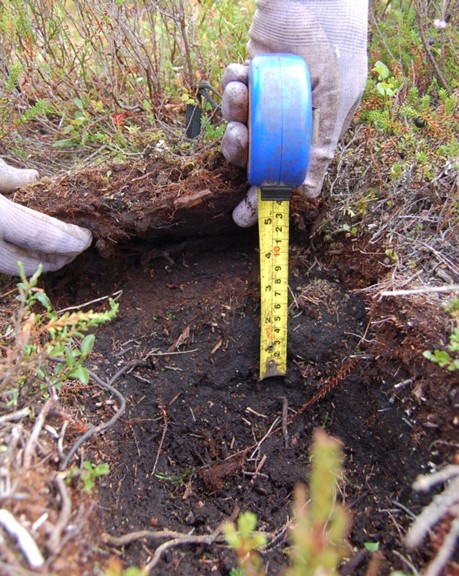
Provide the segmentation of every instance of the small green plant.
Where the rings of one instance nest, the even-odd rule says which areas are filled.
[[[237,527],[231,522],[224,525],[223,532],[229,545],[236,552],[239,572],[234,573],[243,576],[261,576],[265,574],[259,554],[257,550],[267,544],[267,537],[262,533],[255,531],[257,523],[256,515],[251,512],[244,512],[237,518]]]
[[[100,463],[96,465],[86,459],[82,465],[81,469],[75,465],[70,469],[66,476],[66,481],[69,482],[75,478],[81,479],[83,486],[83,490],[88,493],[92,493],[96,485],[97,479],[105,475],[109,474],[110,471],[108,463]]]
[[[423,354],[425,358],[452,372],[453,371],[459,370],[459,298],[455,298],[445,309],[450,316],[453,322],[453,327],[449,338],[449,342],[444,350],[436,349],[433,351],[426,350]]]
[[[26,278],[23,267],[19,263],[20,281],[17,285],[19,306],[11,327],[6,336],[5,352],[0,360],[0,383],[3,398],[11,405],[17,405],[20,394],[26,394],[37,382],[49,388],[59,388],[65,380],[76,379],[85,384],[89,382],[89,372],[83,364],[93,349],[95,338],[93,334],[84,335],[90,328],[98,326],[111,320],[117,315],[119,305],[113,300],[109,301],[110,309],[104,312],[84,311],[75,311],[58,314],[53,308],[44,290],[37,285],[41,272],[41,265],[30,279]]]
[[[365,549],[373,553],[377,552],[379,549],[379,542],[365,542],[364,545]]]
[[[392,76],[391,78],[389,69],[385,63],[378,61],[373,65],[372,71],[377,75],[378,81],[376,84],[376,88],[379,94],[387,100],[394,96],[396,89],[396,85],[395,80]]]
[[[358,232],[359,230],[357,226],[352,226],[346,223],[345,222],[342,226],[342,230],[348,234],[349,234],[354,237],[358,235]]]
[[[337,567],[346,552],[346,539],[349,523],[348,514],[344,507],[337,502],[337,485],[342,476],[341,466],[342,460],[341,447],[337,440],[329,437],[322,429],[315,430],[311,454],[312,467],[309,483],[309,495],[305,486],[301,485],[296,488],[293,508],[294,516],[294,524],[291,531],[291,538],[293,545],[291,556],[292,563],[286,573],[287,576],[314,576],[318,574],[325,576],[331,576],[337,574]]]
[[[190,476],[190,470],[186,470],[180,475],[174,475],[165,473],[157,472],[154,475],[159,481],[164,482],[168,482],[176,485],[182,487],[186,486],[186,484]]]
[[[389,248],[385,250],[385,255],[389,260],[390,262],[394,264],[395,263],[398,261],[398,257],[397,255],[392,248]]]
[[[83,483],[83,490],[86,492],[91,493],[95,486],[97,479],[104,475],[109,474],[109,465],[106,463],[101,463],[94,465],[89,461],[83,461],[83,470],[81,473],[81,479]]]
[[[216,124],[216,125],[212,123],[210,116],[204,114],[201,119],[202,125],[202,131],[207,142],[208,141],[212,141],[221,139],[225,131],[226,127],[225,123]]]

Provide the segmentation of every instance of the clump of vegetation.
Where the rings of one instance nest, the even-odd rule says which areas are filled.
[[[142,152],[148,145],[155,145],[178,122],[183,121],[184,103],[196,103],[199,81],[204,79],[219,87],[223,67],[231,61],[244,61],[247,23],[254,8],[251,0],[193,1],[147,0],[141,3],[105,0],[95,3],[88,0],[55,0],[38,4],[31,0],[24,1],[10,0],[3,5],[0,17],[0,35],[2,50],[0,61],[0,138],[8,135],[20,149],[24,146],[18,135],[27,127],[37,126],[51,138],[56,148],[100,149],[113,156]],[[208,129],[204,132],[210,138],[219,138],[222,132]],[[204,122],[208,122],[212,114],[206,113]]]
[[[250,512],[245,512],[240,514],[237,520],[237,526],[229,522],[223,528],[223,532],[229,545],[236,553],[238,561],[238,570],[233,572],[233,576],[237,574],[248,576],[261,576],[265,572],[258,550],[267,544],[267,537],[261,532],[256,531],[257,520],[256,515]]]
[[[449,342],[444,349],[435,349],[434,351],[424,350],[424,357],[439,365],[440,367],[445,368],[449,371],[454,371],[459,370],[459,298],[456,298],[449,304],[445,308],[453,323],[452,330],[449,336]]]
[[[106,462],[101,462],[95,465],[90,460],[85,460],[82,464],[81,469],[75,465],[69,470],[66,476],[67,481],[71,481],[75,478],[80,478],[82,482],[84,492],[91,493],[95,490],[97,479],[103,476],[109,474],[110,470],[109,466]]]
[[[87,508],[84,495],[94,492],[98,478],[109,473],[109,465],[85,460],[80,468],[75,466],[65,475],[58,471],[56,464],[70,460],[81,442],[77,441],[64,460],[65,434],[69,424],[79,431],[86,429],[75,414],[67,413],[59,398],[74,389],[73,382],[77,381],[84,391],[89,383],[90,374],[85,364],[93,348],[95,337],[90,331],[115,318],[118,310],[118,304],[110,299],[108,310],[99,312],[76,309],[58,312],[54,309],[45,291],[39,285],[41,266],[30,278],[26,277],[23,267],[19,264],[20,280],[17,285],[16,305],[10,324],[3,328],[0,338],[0,465],[2,472],[2,484],[0,489],[7,525],[18,537],[17,545],[24,558],[24,563],[33,568],[36,557],[43,565],[44,559],[41,549],[50,555],[57,554],[62,548],[71,522],[79,522],[72,505],[71,491],[78,490],[79,515]],[[56,507],[56,513],[44,513],[41,518],[48,522],[45,542],[38,542],[39,533],[35,530],[32,538],[28,531],[36,510],[42,510],[43,500],[45,509]],[[71,482],[72,478],[80,479],[81,485]],[[61,420],[59,433],[54,425]],[[9,549],[6,554],[9,559],[14,553]],[[52,421],[47,419],[51,414],[58,419]],[[91,434],[99,429],[94,427],[89,430]],[[0,562],[3,567],[4,550]]]
[[[286,572],[286,576],[331,576],[338,574],[337,569],[347,550],[346,537],[349,526],[349,517],[347,511],[337,500],[339,485],[342,475],[342,450],[338,441],[330,437],[323,431],[319,429],[315,432],[311,452],[311,472],[308,491],[302,484],[296,487],[293,506],[293,518],[290,531],[290,537],[292,545],[290,554],[291,564]],[[261,532],[256,532],[256,516],[249,512],[239,515],[237,527],[230,523],[225,526],[224,531],[228,544],[235,550],[238,560],[238,573],[242,576],[258,576],[265,573],[257,548],[261,549],[266,543],[266,536]]]
[[[339,483],[342,479],[342,448],[338,441],[329,437],[320,429],[315,432],[311,452],[311,461],[312,467],[309,482],[309,492],[301,485],[296,488],[293,510],[294,514],[294,523],[291,530],[292,550],[291,557],[292,565],[287,571],[287,576],[313,576],[320,574],[331,576],[338,573],[337,569],[347,550],[346,538],[349,527],[348,511],[338,501]]]
[[[325,181],[324,194],[329,200],[329,211],[316,232],[330,242],[343,235],[352,238],[364,238],[370,246],[377,246],[386,253],[387,283],[393,286],[415,277],[421,285],[442,283],[454,284],[459,256],[455,230],[459,216],[459,205],[456,194],[459,171],[459,118],[458,114],[459,42],[454,23],[458,3],[417,0],[413,2],[371,2],[368,82],[355,122],[355,130],[349,132],[337,153],[337,159]],[[380,291],[387,287],[382,279],[374,291]]]
[[[53,308],[46,293],[38,285],[41,266],[29,280],[20,264],[21,280],[18,284],[18,308],[13,323],[2,342],[3,353],[0,359],[0,381],[1,391],[0,398],[4,407],[13,408],[22,407],[36,392],[36,388],[53,395],[65,380],[76,379],[86,385],[89,380],[89,371],[83,364],[93,349],[95,334],[83,335],[91,328],[98,326],[115,318],[118,311],[118,304],[110,299],[110,310],[102,312],[85,311],[75,311],[58,314]]]

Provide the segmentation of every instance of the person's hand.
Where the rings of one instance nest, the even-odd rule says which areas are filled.
[[[307,198],[314,198],[320,195],[325,174],[334,154],[339,139],[347,129],[364,91],[367,75],[367,38],[368,0],[256,0],[257,7],[249,33],[248,52],[250,57],[264,53],[294,53],[304,58],[310,71],[314,112],[314,139],[310,154],[310,162],[305,181],[300,190]],[[223,90],[222,112],[228,124],[222,143],[222,151],[228,162],[245,167],[248,159],[248,143],[247,118],[248,110],[248,65],[232,64],[227,67],[222,80]],[[233,218],[239,226],[250,226],[257,221],[256,200],[256,190],[250,189],[246,199],[233,211]]]
[[[8,165],[4,160],[0,158],[0,194],[11,192],[19,188],[37,180],[39,175],[37,170],[31,169],[21,169]]]
[[[44,271],[54,271],[59,269],[70,262],[91,244],[92,238],[90,231],[72,224],[68,224],[54,218],[17,204],[0,195],[0,272],[5,274],[18,275],[17,263],[19,259],[23,264],[26,275],[30,275],[34,273],[41,262]],[[0,192],[10,192],[37,179],[38,173],[34,170],[24,170],[13,168],[0,159]]]

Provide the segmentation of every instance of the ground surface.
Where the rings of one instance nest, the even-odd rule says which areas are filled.
[[[385,557],[378,574],[385,575],[392,569],[409,570],[410,561],[419,568],[432,555],[432,541],[416,553],[405,549],[402,540],[412,518],[430,498],[415,493],[410,486],[417,475],[453,461],[457,448],[458,381],[422,358],[422,351],[444,341],[447,327],[438,307],[416,298],[374,298],[364,290],[391,272],[383,248],[344,236],[331,244],[309,243],[303,221],[295,217],[291,244],[288,376],[258,382],[259,287],[256,231],[232,229],[227,212],[223,216],[225,227],[202,225],[198,239],[183,224],[178,238],[161,232],[159,240],[148,223],[143,239],[134,226],[107,252],[91,194],[100,189],[100,173],[85,177],[86,202],[67,202],[67,211],[72,206],[74,221],[92,226],[98,244],[66,269],[44,279],[44,285],[57,309],[117,293],[121,309],[118,319],[97,330],[96,350],[88,365],[106,380],[131,361],[138,363],[113,383],[127,399],[127,412],[114,427],[85,446],[82,453],[109,463],[111,473],[101,480],[98,507],[87,518],[92,527],[83,533],[87,550],[89,537],[100,551],[83,555],[76,545],[67,549],[75,573],[90,574],[95,555],[102,566],[109,556],[120,556],[125,566],[148,562],[159,542],[139,538],[124,547],[105,544],[101,532],[116,536],[141,530],[171,530],[207,535],[238,510],[256,512],[260,528],[274,537],[263,557],[269,575],[281,575],[288,563],[286,534],[294,484],[308,480],[309,452],[313,429],[321,427],[342,441],[345,452],[345,474],[341,496],[353,515],[349,561],[342,574],[366,574],[369,558],[363,545],[377,541]],[[164,553],[152,573],[163,575],[229,574],[236,561],[232,552],[218,541],[209,547],[202,545],[179,546]],[[98,424],[113,415],[115,401],[93,383],[76,402],[89,422]],[[231,174],[220,179],[201,173],[199,178],[214,195],[217,186],[230,191]],[[116,221],[127,227],[126,205],[119,209],[119,218],[106,200],[112,234],[117,234]],[[291,420],[287,436],[281,430],[282,412],[287,404]],[[148,199],[158,174],[142,180]],[[127,191],[132,174],[122,170]],[[181,190],[188,195],[185,174]],[[55,215],[64,209],[56,204]]]

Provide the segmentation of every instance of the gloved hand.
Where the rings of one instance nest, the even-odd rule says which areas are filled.
[[[22,261],[26,275],[32,275],[36,270],[40,262],[43,264],[43,271],[55,271],[70,262],[81,252],[88,248],[92,240],[92,236],[89,231],[72,224],[68,224],[25,207],[19,205],[0,195],[0,273],[18,275],[17,260]],[[34,181],[38,176],[38,172],[34,170],[24,170],[13,168],[0,159],[0,192],[9,192],[21,186]]]
[[[257,6],[249,33],[248,52],[250,57],[263,53],[282,52],[293,53],[303,57],[308,65],[311,77],[314,118],[314,139],[310,154],[310,163],[306,179],[300,190],[307,198],[314,198],[320,195],[325,174],[334,154],[339,139],[347,129],[364,91],[367,75],[367,54],[368,0],[256,0]],[[229,162],[243,167],[247,165],[248,151],[247,113],[248,109],[248,65],[232,64],[225,71],[222,82],[224,88],[222,107],[223,116],[229,121],[222,143],[223,154]],[[246,198],[233,212],[233,218],[238,225],[246,227],[256,223],[256,189],[251,188]]]

